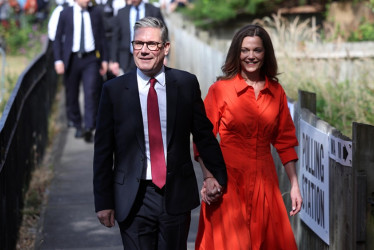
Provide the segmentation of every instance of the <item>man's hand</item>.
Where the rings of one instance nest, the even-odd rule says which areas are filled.
[[[107,73],[108,69],[108,62],[104,61],[101,63],[100,74],[102,76],[103,76]]]
[[[117,62],[110,62],[109,65],[109,69],[114,75],[118,76],[120,72],[120,70],[119,63]]]
[[[203,185],[201,192],[202,200],[208,204],[209,205],[213,202],[215,202],[219,200],[223,193],[223,189],[222,187],[214,177],[209,177],[205,179]]]
[[[64,64],[61,60],[60,62],[56,62],[55,65],[55,69],[56,73],[60,75],[64,74],[65,70],[64,68]]]
[[[115,224],[114,214],[114,210],[112,209],[108,209],[106,210],[102,210],[97,212],[97,217],[102,225],[103,225],[109,228],[114,226]]]

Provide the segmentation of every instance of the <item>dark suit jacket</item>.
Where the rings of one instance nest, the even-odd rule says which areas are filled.
[[[73,11],[73,7],[66,7],[60,14],[58,25],[57,27],[55,40],[53,44],[53,48],[55,61],[59,60],[63,61],[65,66],[65,70],[67,70],[69,66],[69,62],[71,57],[73,44],[73,34],[74,26]],[[95,42],[95,50],[99,52],[100,56],[100,61],[108,61],[107,45],[105,40],[103,24],[102,19],[102,15],[99,8],[93,7],[89,7],[88,11],[90,15],[92,29]]]
[[[123,67],[124,62],[128,62],[129,57],[131,57],[130,49],[131,35],[130,30],[134,28],[130,26],[130,13],[131,5],[126,5],[125,7],[119,10],[117,15],[114,20],[112,42],[111,55],[110,57],[111,61],[120,63],[120,66]],[[145,3],[145,16],[149,16],[158,18],[165,22],[162,15],[160,9],[156,7],[151,4]]]
[[[102,92],[98,115],[95,139],[94,164],[94,191],[96,212],[106,209],[115,209],[115,215],[118,222],[125,220],[134,202],[139,186],[140,179],[147,162],[145,150],[145,144],[143,123],[136,74],[136,70],[116,78],[105,83]],[[206,116],[198,82],[196,76],[187,72],[165,67],[167,106],[167,173],[165,191],[166,210],[171,214],[179,214],[187,212],[198,206],[200,202],[197,183],[190,154],[190,136],[192,132],[194,142],[206,166],[213,174],[222,186],[226,186],[227,178],[226,169],[221,151],[218,143],[212,132],[212,125]]]

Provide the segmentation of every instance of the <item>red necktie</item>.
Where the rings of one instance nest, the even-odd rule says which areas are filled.
[[[152,182],[160,188],[164,187],[166,180],[166,166],[163,145],[159,112],[158,102],[157,98],[157,94],[154,87],[157,81],[155,78],[150,78],[150,87],[147,100],[147,108],[148,124],[150,155],[151,166],[152,178]]]

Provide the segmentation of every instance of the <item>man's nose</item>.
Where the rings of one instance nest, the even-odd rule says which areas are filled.
[[[141,52],[144,53],[148,53],[149,51],[147,43],[144,43],[142,49],[141,47]]]

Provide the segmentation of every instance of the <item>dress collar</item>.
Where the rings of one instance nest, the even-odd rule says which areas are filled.
[[[240,95],[244,93],[250,87],[246,82],[244,78],[238,73],[233,79],[235,85],[235,89],[237,93],[237,95]],[[267,78],[269,77],[265,76],[265,84],[264,89],[261,90],[261,92],[269,91],[271,94],[274,90],[273,81]]]

